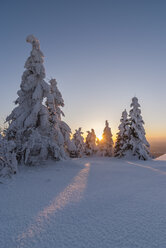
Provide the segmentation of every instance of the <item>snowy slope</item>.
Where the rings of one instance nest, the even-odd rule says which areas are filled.
[[[41,167],[22,168],[19,174],[6,184],[0,184],[0,224],[0,248],[6,248],[75,248],[131,248],[136,247],[145,248],[166,247],[166,199],[165,195],[166,191],[166,161],[129,162],[112,158],[87,158],[85,159],[76,159],[68,161],[56,163],[51,162],[43,168]]]
[[[166,161],[166,154],[165,154],[161,156],[157,158],[155,159],[158,160]]]

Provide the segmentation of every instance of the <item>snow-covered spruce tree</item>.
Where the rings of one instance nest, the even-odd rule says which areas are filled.
[[[65,150],[68,155],[68,156],[73,157],[75,157],[76,149],[74,142],[70,139],[71,135],[71,130],[69,126],[68,126],[66,122],[62,121],[61,121],[60,125],[60,129],[64,138],[64,146]]]
[[[135,96],[133,99],[132,97],[131,109],[129,113],[130,130],[129,135],[129,143],[128,150],[126,153],[127,156],[130,156],[135,157],[142,160],[146,160],[150,158],[149,148],[150,146],[145,136],[145,130],[143,126],[144,124],[144,122],[141,115],[140,104],[139,105],[138,100]]]
[[[102,156],[109,156],[109,157],[113,156],[113,142],[111,128],[110,129],[109,124],[107,120],[106,119],[105,125],[106,125],[103,132],[102,139],[99,143],[99,147],[98,154]]]
[[[6,139],[15,141],[16,147],[16,153],[18,161],[27,164],[34,164],[46,159],[50,156],[56,159],[60,159],[62,155],[61,150],[52,133],[50,126],[49,116],[49,112],[47,108],[43,103],[44,98],[48,96],[48,93],[50,89],[49,85],[44,81],[45,75],[45,70],[43,64],[43,60],[44,56],[40,49],[40,45],[38,40],[32,35],[29,35],[26,40],[28,42],[32,44],[32,50],[30,55],[25,64],[25,70],[22,76],[22,81],[20,86],[20,90],[17,92],[18,96],[17,100],[15,102],[16,105],[18,105],[7,118],[6,120],[9,124],[6,134]]]
[[[61,109],[61,107],[64,107],[64,101],[62,97],[61,93],[58,88],[56,79],[52,79],[49,81],[50,89],[50,90],[47,96],[47,99],[46,104],[51,111],[52,118],[54,123],[56,124],[58,121],[59,119],[61,122],[61,115],[64,116],[64,114]]]
[[[75,130],[75,132],[73,136],[73,139],[72,139],[76,147],[76,156],[78,157],[82,157],[85,153],[85,146],[84,139],[82,135],[83,135],[83,131],[82,133],[81,128],[77,129],[79,130]]]
[[[67,156],[64,154],[68,153],[66,154],[71,155],[72,157],[76,150],[76,148],[73,142],[70,138],[71,134],[71,130],[69,126],[65,122],[61,120],[61,116],[64,116],[64,114],[61,109],[61,107],[64,107],[64,101],[62,97],[61,93],[58,88],[56,79],[52,79],[49,81],[50,85],[50,90],[47,96],[46,105],[48,108],[50,116],[49,118],[51,125],[53,131],[59,146],[60,146],[63,157]]]
[[[9,177],[13,174],[16,174],[17,170],[17,163],[15,149],[15,143],[12,141],[7,141],[0,133],[0,177]]]
[[[117,137],[115,146],[114,151],[114,156],[117,157],[124,157],[126,153],[126,152],[129,148],[129,135],[130,127],[130,123],[128,119],[128,115],[126,110],[125,109],[122,113],[122,118],[121,116],[120,122],[121,122],[118,128],[119,130],[118,134],[117,132]]]
[[[61,115],[63,112],[61,111],[59,106],[64,106],[63,100],[61,95],[57,88],[57,83],[55,79],[52,79],[49,81],[50,85],[50,90],[47,94],[46,101],[46,105],[48,109],[49,113],[50,135],[51,133],[52,137],[54,137],[60,149],[60,153],[62,158],[65,158],[66,156],[64,148],[64,138],[60,129]]]
[[[94,129],[91,129],[91,133],[90,131],[87,131],[88,134],[87,135],[85,145],[85,151],[87,155],[92,155],[96,153],[97,151],[96,141],[96,137]]]

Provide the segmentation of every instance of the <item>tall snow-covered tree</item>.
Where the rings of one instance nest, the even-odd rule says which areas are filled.
[[[85,146],[84,139],[82,135],[83,135],[83,131],[82,133],[81,128],[77,129],[79,130],[75,130],[75,132],[73,136],[73,139],[72,139],[76,147],[76,156],[78,157],[82,157],[85,153]]]
[[[56,139],[60,147],[61,147],[61,151],[67,153],[68,155],[72,155],[76,150],[75,146],[72,140],[70,139],[71,135],[71,130],[69,126],[65,122],[61,120],[61,116],[64,116],[64,114],[61,109],[61,107],[64,107],[64,101],[62,97],[62,95],[57,86],[57,82],[56,79],[52,79],[49,81],[50,85],[50,91],[47,96],[46,105],[48,108],[50,115],[50,120],[52,128],[53,129],[55,133]]]
[[[150,146],[145,136],[145,130],[143,126],[144,124],[144,122],[141,115],[140,104],[139,105],[138,100],[135,96],[133,99],[132,97],[131,109],[129,113],[130,131],[129,139],[129,143],[128,155],[130,155],[131,153],[132,156],[142,160],[146,160],[150,158],[150,155],[149,150]]]
[[[109,157],[113,156],[113,142],[111,128],[110,129],[109,124],[107,120],[106,119],[104,131],[103,132],[102,139],[99,143],[99,149],[98,154],[102,156],[109,156]]]
[[[64,103],[60,92],[59,91],[57,87],[57,83],[55,79],[52,79],[49,81],[50,85],[50,90],[47,94],[46,101],[46,105],[48,109],[49,113],[49,131],[51,136],[55,138],[56,142],[60,149],[60,153],[62,158],[66,158],[66,154],[64,148],[64,138],[62,133],[60,129],[61,115],[63,113],[60,108],[59,106],[64,106]]]
[[[120,120],[120,124],[118,128],[119,130],[118,134],[117,132],[117,137],[115,146],[114,151],[114,156],[117,157],[123,157],[125,156],[127,151],[129,148],[129,135],[130,127],[130,123],[128,119],[128,115],[126,110],[125,109],[122,113],[122,116]]]
[[[86,148],[85,149],[87,155],[92,155],[96,153],[97,152],[96,139],[96,135],[94,129],[91,129],[91,131],[87,131],[88,134],[87,135],[85,145]]]
[[[45,77],[45,70],[43,64],[43,60],[44,56],[40,49],[40,45],[38,40],[32,35],[29,35],[26,40],[28,42],[32,44],[32,50],[29,57],[25,63],[25,70],[22,76],[22,80],[21,82],[20,89],[17,93],[18,97],[15,103],[17,106],[7,118],[6,120],[9,124],[6,134],[6,139],[15,141],[16,147],[16,152],[18,161],[27,164],[33,164],[37,163],[41,160],[44,160],[48,158],[48,156],[52,157],[56,159],[60,159],[62,155],[59,145],[51,134],[50,127],[49,112],[47,108],[43,103],[45,97],[47,97],[50,90],[49,86],[44,79]]]

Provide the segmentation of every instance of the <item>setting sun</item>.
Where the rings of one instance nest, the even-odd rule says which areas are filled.
[[[99,140],[102,140],[102,134],[100,134],[95,137]]]

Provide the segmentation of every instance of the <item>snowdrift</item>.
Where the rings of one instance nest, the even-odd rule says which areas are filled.
[[[155,159],[158,160],[166,161],[166,154],[165,154],[161,156],[157,158]]]

